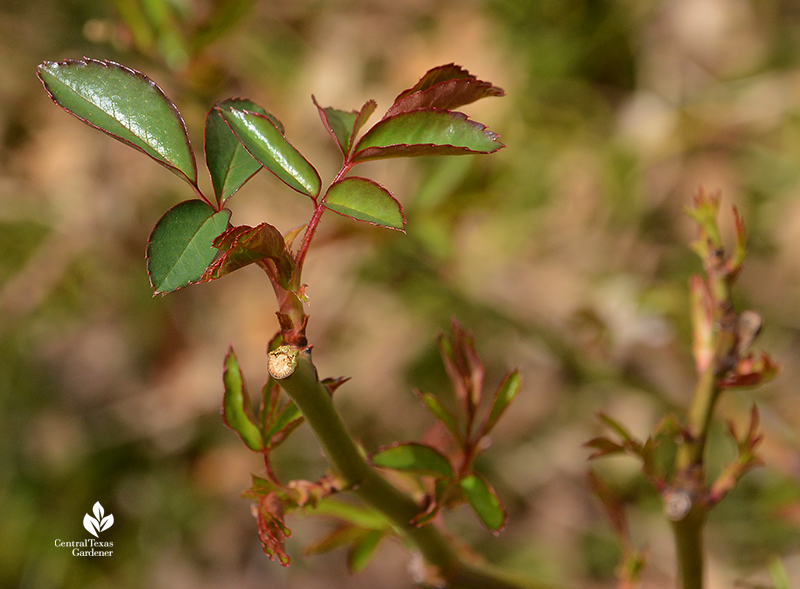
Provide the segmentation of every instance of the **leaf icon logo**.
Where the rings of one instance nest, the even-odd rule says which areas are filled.
[[[104,509],[100,503],[96,502],[93,507],[94,518],[87,513],[84,518],[83,523],[84,526],[87,531],[96,537],[98,537],[98,532],[103,531],[112,526],[114,522],[114,518],[112,514],[104,516]]]

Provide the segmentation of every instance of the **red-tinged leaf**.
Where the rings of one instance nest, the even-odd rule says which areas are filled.
[[[597,437],[583,444],[584,446],[595,450],[596,451],[589,456],[589,460],[591,460],[612,454],[624,453],[626,448],[604,437]]]
[[[350,380],[350,377],[338,377],[334,378],[330,377],[322,380],[321,382],[332,397],[336,390],[344,384]]]
[[[425,73],[415,85],[399,94],[395,99],[395,104],[413,94],[419,92],[424,91],[436,85],[450,80],[467,79],[476,79],[468,71],[453,63],[451,63],[430,69]]]
[[[484,434],[488,434],[493,428],[508,406],[521,388],[521,376],[519,372],[515,370],[508,374],[500,384],[495,392],[494,397],[484,430]]]
[[[289,142],[270,117],[228,104],[217,109],[240,141],[251,155],[291,188],[315,199],[319,193],[321,186],[321,180],[315,168]]]
[[[271,560],[277,557],[282,566],[289,566],[290,558],[285,551],[285,538],[291,536],[291,532],[284,522],[284,504],[276,493],[269,493],[260,499],[255,509],[256,513],[258,532],[262,547]]]
[[[156,224],[149,237],[146,255],[148,275],[156,295],[172,292],[200,280],[210,263],[211,264],[218,252],[212,245],[215,239],[226,230],[231,213],[226,209],[217,212],[211,205],[199,200],[189,200],[178,204],[167,211]]]
[[[141,151],[173,171],[193,185],[197,186],[197,167],[184,122],[178,110],[156,83],[142,73],[113,62],[85,58],[81,60],[71,59],[58,62],[45,61],[38,68],[38,75],[53,101],[84,122]]]
[[[641,448],[641,443],[634,439],[630,432],[620,423],[603,412],[598,413],[598,418],[617,433],[625,443],[635,449]]]
[[[461,441],[463,437],[460,431],[457,417],[454,413],[447,409],[439,398],[430,393],[425,393],[415,390],[414,392],[420,401],[438,420],[442,422],[457,442]]]
[[[453,332],[452,341],[440,336],[439,344],[446,370],[453,385],[456,397],[463,406],[467,414],[468,421],[467,426],[471,428],[476,408],[480,401],[484,380],[484,367],[475,347],[473,336],[462,328],[457,321],[453,320],[451,326]]]
[[[464,113],[429,109],[422,109],[403,113],[383,119],[370,129],[355,146],[352,161],[358,162],[385,158],[438,155],[455,155],[473,153],[491,153],[503,147],[496,134],[487,130],[484,125],[470,120]]]
[[[293,402],[289,401],[280,411],[275,417],[269,428],[264,434],[265,444],[268,449],[272,450],[283,442],[288,436],[293,431],[303,423],[304,419],[299,410]]]
[[[366,530],[355,539],[347,556],[347,564],[349,571],[353,574],[357,574],[363,571],[375,555],[377,549],[385,534],[382,530]]]
[[[223,380],[225,389],[222,407],[222,415],[224,423],[231,429],[237,433],[244,444],[253,451],[259,452],[265,447],[260,430],[253,421],[250,401],[245,382],[233,349],[230,348],[225,359],[225,367],[223,375]]]
[[[236,98],[224,100],[214,105],[207,115],[205,130],[205,149],[206,161],[211,177],[217,201],[220,206],[255,174],[261,169],[262,165],[249,154],[219,113],[218,108],[224,109],[229,106],[258,113],[269,117],[282,133],[283,126],[276,118],[269,114],[261,107],[248,100]]]
[[[323,124],[336,142],[345,158],[349,155],[354,140],[364,123],[377,106],[373,99],[364,104],[360,110],[347,112],[329,107],[320,107],[313,95],[312,100],[317,108]]]
[[[375,466],[447,479],[452,479],[454,474],[450,461],[436,450],[422,444],[410,442],[408,443],[398,443],[382,448],[371,457],[371,461]]]
[[[396,101],[388,110],[384,118],[396,115],[402,112],[425,108],[434,108],[442,110],[451,110],[486,97],[503,97],[505,93],[501,88],[495,87],[491,83],[479,80],[473,76],[452,79],[439,82],[432,86],[425,89],[411,93]]]
[[[325,207],[344,216],[376,225],[403,231],[406,222],[400,203],[381,185],[371,180],[358,177],[348,177],[331,185],[327,192],[324,202]]]
[[[294,270],[294,260],[286,248],[284,238],[276,228],[266,223],[261,224],[255,227],[243,226],[232,227],[214,241],[214,247],[224,253],[210,264],[202,277],[202,281],[212,281],[252,263],[260,263],[270,259],[273,265],[269,267],[278,283],[286,288]]]
[[[498,534],[504,528],[507,521],[507,514],[503,505],[494,489],[478,473],[473,473],[459,480],[460,485],[473,509],[485,526],[494,533]]]
[[[430,523],[440,512],[444,504],[444,496],[455,482],[437,479],[435,483],[435,488],[433,496],[428,495],[427,500],[428,502],[424,510],[412,519],[410,523],[416,527],[421,527]]]

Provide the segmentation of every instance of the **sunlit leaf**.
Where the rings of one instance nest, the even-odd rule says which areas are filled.
[[[394,102],[396,103],[412,94],[426,90],[438,84],[451,80],[476,78],[467,71],[454,63],[444,65],[435,67],[427,71],[414,86],[400,93],[396,98]]]
[[[402,113],[382,120],[371,128],[361,139],[354,149],[353,161],[362,161],[393,157],[402,157],[432,155],[454,155],[472,153],[491,153],[503,147],[496,134],[487,130],[485,126],[469,119],[465,114],[458,112],[442,111],[434,109],[423,109]]]
[[[183,119],[175,106],[156,83],[142,73],[113,62],[85,58],[81,60],[47,61],[39,66],[38,74],[52,99],[66,110],[88,124],[140,150],[175,172],[193,185],[197,184],[197,168]]]
[[[223,378],[225,390],[223,399],[222,412],[223,419],[226,425],[237,433],[244,444],[253,451],[261,451],[264,446],[261,434],[251,415],[250,401],[245,382],[233,349],[230,348],[225,359]]]
[[[363,105],[360,111],[352,111],[348,112],[328,107],[324,108],[319,106],[314,96],[311,97],[318,110],[323,123],[328,131],[336,141],[342,153],[346,158],[349,153],[353,142],[360,129],[377,106],[374,100],[369,101]]]
[[[288,141],[272,119],[264,115],[227,104],[217,109],[249,153],[290,187],[313,198],[319,194],[321,183],[320,177],[315,169]]]
[[[371,457],[371,462],[377,466],[448,479],[453,478],[454,474],[449,460],[433,448],[417,443],[410,442],[396,444],[383,448]]]
[[[261,107],[248,100],[240,99],[229,99],[218,103],[207,113],[205,131],[205,151],[206,161],[212,180],[217,201],[220,205],[233,194],[263,166],[249,154],[221,116],[216,108],[224,108],[229,105],[268,116],[282,130],[280,122],[269,114]]]
[[[451,110],[486,97],[505,95],[503,90],[477,78],[459,67],[451,64],[430,70],[415,87],[401,93],[387,112],[384,118],[408,111],[423,108],[436,108],[442,110]]]
[[[496,424],[503,413],[519,391],[521,386],[521,376],[519,371],[513,371],[506,376],[496,390],[485,428],[484,433],[489,433]]]
[[[493,488],[476,472],[461,479],[459,483],[473,509],[485,526],[496,533],[500,532],[506,524],[507,516],[505,509]]]
[[[147,248],[147,267],[151,284],[156,294],[168,293],[200,280],[209,265],[214,259],[218,252],[212,245],[215,239],[226,230],[230,214],[229,210],[216,211],[213,207],[200,200],[189,200],[178,204],[167,211],[157,223],[150,235]]]
[[[369,179],[357,177],[348,177],[333,184],[328,190],[324,203],[327,208],[345,216],[361,221],[402,231],[406,222],[400,203],[381,185]]]
[[[276,228],[266,223],[254,227],[244,226],[232,227],[213,241],[213,246],[224,253],[209,265],[202,278],[205,281],[211,281],[253,263],[269,260],[274,264],[269,270],[274,270],[274,277],[282,286],[286,286],[292,274],[294,267],[294,262],[292,256],[286,249],[284,238]]]

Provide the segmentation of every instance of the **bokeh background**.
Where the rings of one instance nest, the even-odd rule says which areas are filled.
[[[465,509],[448,516],[449,526],[492,562],[535,577],[585,588],[611,588],[620,547],[598,502],[587,489],[585,441],[601,432],[594,415],[605,410],[643,437],[666,413],[683,411],[693,388],[686,295],[687,278],[700,267],[688,246],[696,231],[682,211],[700,187],[723,192],[726,225],[736,203],[750,231],[750,255],[736,295],[740,305],[761,310],[766,325],[761,342],[785,368],[777,380],[758,391],[732,392],[723,399],[720,414],[742,425],[753,401],[763,413],[766,467],[752,472],[712,514],[707,535],[710,587],[770,585],[768,570],[782,568],[800,585],[800,405],[797,401],[800,354],[800,7],[796,0],[294,0],[4,0],[0,5],[0,586],[30,589],[410,587],[409,557],[399,544],[386,543],[362,575],[350,577],[341,552],[307,558],[302,551],[331,526],[323,520],[290,516],[292,566],[285,570],[262,554],[248,502],[238,496],[260,464],[219,420],[222,359],[233,343],[253,392],[266,379],[264,348],[277,328],[270,285],[254,268],[164,297],[152,298],[143,261],[146,236],[164,209],[192,195],[184,183],[146,157],[79,123],[52,104],[34,74],[38,62],[83,56],[112,59],[148,73],[180,107],[199,152],[205,111],[219,98],[247,96],[282,118],[290,138],[330,181],[340,162],[309,98],[349,111],[375,97],[382,109],[429,68],[454,61],[508,92],[464,109],[500,135],[507,148],[493,155],[376,162],[367,170],[400,198],[409,221],[406,236],[326,214],[306,268],[315,359],[323,376],[352,376],[336,401],[365,448],[420,436],[431,423],[411,391],[447,389],[434,340],[455,315],[475,335],[493,386],[512,366],[522,369],[526,387],[498,428],[479,466],[508,506],[511,522],[499,538],[487,533]],[[672,540],[657,499],[630,459],[607,459],[593,465],[628,504],[634,544],[650,552],[643,587],[674,587]],[[311,203],[262,172],[230,201],[236,223],[270,222],[285,232],[308,219]],[[98,500],[116,519],[103,538],[115,542],[112,558],[76,558],[53,541],[84,539],[82,518]],[[281,476],[315,479],[326,467],[312,436],[303,428],[274,457]],[[721,424],[709,450],[713,471],[734,452]]]

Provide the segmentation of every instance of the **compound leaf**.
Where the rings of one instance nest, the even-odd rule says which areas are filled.
[[[454,475],[452,467],[449,460],[433,448],[419,443],[410,442],[394,444],[381,449],[371,458],[372,464],[381,467],[448,479],[452,479]]]
[[[142,73],[113,62],[85,58],[81,60],[68,60],[57,62],[46,61],[38,67],[38,75],[53,101],[84,122],[141,151],[172,170],[193,185],[197,185],[197,170],[194,156],[183,119],[175,106],[156,83]]]
[[[243,443],[252,450],[257,452],[263,449],[263,441],[260,430],[255,424],[251,416],[251,410],[250,401],[245,382],[232,346],[226,355],[223,379],[225,390],[223,398],[222,415],[225,424],[238,434]]]
[[[400,113],[383,119],[375,125],[365,134],[354,148],[353,161],[363,161],[393,157],[402,157],[432,155],[454,155],[472,153],[491,153],[503,147],[496,134],[487,130],[484,125],[470,120],[464,113],[445,111],[429,108]]]
[[[499,533],[505,526],[507,519],[506,511],[495,491],[478,473],[473,473],[458,481],[473,509],[485,526],[494,532]]]
[[[287,185],[297,191],[314,198],[320,193],[321,181],[316,169],[290,144],[276,124],[269,116],[228,104],[217,108],[217,109],[249,153]]]
[[[333,184],[328,190],[324,203],[327,208],[342,215],[373,224],[403,231],[406,220],[402,212],[402,207],[389,191],[374,181],[358,177],[348,177]]]
[[[149,237],[146,255],[148,272],[151,284],[156,294],[163,294],[171,292],[200,280],[209,265],[217,255],[217,250],[212,247],[214,240],[226,230],[231,212],[226,209],[218,211],[208,204],[199,200],[189,200],[178,204],[167,211],[156,224]]]

